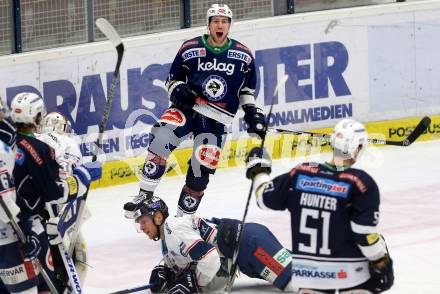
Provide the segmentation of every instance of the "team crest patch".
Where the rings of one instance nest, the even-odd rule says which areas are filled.
[[[186,61],[195,58],[202,57],[206,57],[206,49],[204,48],[192,48],[183,52],[182,57],[184,61]]]
[[[176,108],[170,108],[165,111],[165,112],[160,119],[159,122],[162,122],[178,126],[184,126],[186,122],[186,118],[182,111],[181,111]]]
[[[221,150],[218,146],[214,145],[202,145],[198,147],[197,147],[195,152],[197,160],[204,166],[209,167],[207,168],[215,169],[217,166],[220,159],[221,151]]]
[[[215,75],[211,75],[207,78],[206,78],[202,85],[203,93],[210,101],[217,101],[222,99],[226,95],[227,89],[227,84],[224,78],[220,76]]]

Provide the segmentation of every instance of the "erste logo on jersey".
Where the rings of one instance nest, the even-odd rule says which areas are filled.
[[[198,57],[206,57],[206,49],[204,48],[192,48],[183,52],[182,57],[184,61],[190,60],[190,59]]]
[[[220,76],[214,75],[209,75],[205,80],[202,85],[203,95],[211,101],[217,101],[222,99],[226,95],[227,89],[227,84],[224,78]]]
[[[209,61],[205,62],[201,62],[201,60],[199,57],[198,61],[198,65],[197,70],[200,71],[213,71],[226,72],[227,75],[231,75],[234,73],[235,65],[236,64],[230,63],[225,63],[221,62],[217,63],[217,59],[215,58],[214,57],[213,62]]]
[[[244,52],[236,50],[230,49],[227,53],[227,57],[229,58],[238,60],[243,61],[248,65],[250,64],[252,59],[250,55]]]
[[[348,195],[350,184],[342,182],[334,181],[330,179],[318,177],[311,177],[303,175],[299,175],[296,184],[296,189],[308,192],[312,192],[332,196],[346,198]]]

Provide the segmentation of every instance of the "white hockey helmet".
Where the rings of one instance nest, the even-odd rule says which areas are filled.
[[[11,103],[11,117],[14,122],[19,123],[33,124],[37,126],[39,124],[38,117],[43,118],[47,113],[44,101],[40,96],[34,93],[28,93],[24,92],[16,95],[13,99]]]
[[[332,134],[330,140],[331,145],[338,155],[346,159],[351,159],[356,160],[368,144],[368,134],[364,125],[352,119],[343,119],[336,124]],[[359,147],[361,147],[359,153],[356,153]]]
[[[232,10],[225,4],[212,4],[208,10],[207,13],[207,25],[209,25],[210,19],[212,17],[217,16],[221,16],[229,18],[231,24],[232,20]]]
[[[40,128],[40,133],[45,133],[56,132],[60,134],[71,133],[72,127],[71,128],[71,123],[68,121],[64,115],[58,112],[51,112],[46,115],[42,120]]]

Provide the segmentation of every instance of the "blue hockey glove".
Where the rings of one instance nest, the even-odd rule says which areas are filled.
[[[27,220],[23,220],[21,221],[20,222],[20,227],[24,234],[26,238],[24,244],[23,243],[23,248],[25,260],[30,260],[38,258],[38,254],[40,253],[41,249],[41,245],[36,232],[32,230],[32,221]]]
[[[374,281],[375,285],[375,290],[379,292],[379,293],[387,290],[391,288],[394,282],[393,262],[387,253],[384,257],[376,261],[370,261],[369,265],[369,269],[372,281]]]
[[[171,92],[170,96],[170,100],[175,107],[181,110],[185,110],[190,109],[195,105],[195,100],[196,102],[197,95],[191,88],[188,84],[179,82],[175,82],[178,83]]]
[[[41,245],[38,236],[34,231],[32,234],[26,236],[26,241],[24,245],[24,252],[25,260],[30,260],[37,259],[39,254],[41,250]]]
[[[267,125],[262,109],[259,108],[253,105],[244,105],[243,107],[244,113],[245,111],[244,119],[248,126],[247,132],[251,134],[253,133],[257,134],[262,140],[265,137],[267,129]]]
[[[196,275],[194,271],[195,270],[187,270],[179,276],[173,281],[168,283],[168,294],[180,294],[199,293],[201,292],[199,288]]]
[[[271,159],[265,148],[254,147],[249,153],[245,160],[246,166],[246,177],[249,179],[253,179],[257,174],[264,173],[271,174]]]
[[[166,291],[167,289],[167,283],[174,280],[174,274],[171,269],[163,265],[157,265],[152,271],[150,276],[149,283],[153,285],[150,289],[152,293],[162,293]]]
[[[77,176],[80,181],[87,187],[89,187],[90,183],[90,182],[98,180],[102,177],[102,163],[98,161],[94,161],[96,162],[91,162],[85,163],[77,167],[73,170],[73,174]]]

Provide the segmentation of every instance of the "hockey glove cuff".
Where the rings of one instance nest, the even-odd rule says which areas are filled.
[[[375,283],[375,290],[379,292],[383,292],[391,288],[394,282],[393,261],[387,253],[384,257],[376,261],[370,261],[369,265],[369,269],[372,281]]]
[[[41,250],[41,245],[37,235],[34,231],[30,231],[32,232],[26,236],[26,241],[24,244],[23,243],[25,260],[30,260],[37,259],[39,254]]]
[[[265,148],[254,147],[249,153],[245,160],[246,166],[246,177],[249,179],[254,179],[257,174],[264,173],[271,174],[271,159]]]
[[[266,134],[267,130],[267,124],[262,109],[259,108],[254,105],[251,105],[247,104],[249,105],[244,105],[243,107],[244,113],[245,111],[244,119],[248,126],[247,132],[251,134],[254,133],[258,135],[262,140]]]
[[[58,227],[59,219],[58,217],[54,217],[49,219],[46,224],[46,231],[48,238],[50,244],[55,246],[62,243],[62,239],[59,233]]]
[[[150,289],[152,293],[162,293],[167,291],[167,283],[173,281],[174,279],[174,274],[171,269],[163,265],[157,265],[152,271],[150,276],[149,283],[153,285]]]
[[[173,281],[168,283],[168,294],[183,294],[196,293],[200,293],[201,291],[198,285],[196,274],[192,269],[188,270],[183,273]]]
[[[190,109],[195,105],[195,100],[196,102],[197,95],[191,88],[188,84],[178,81],[177,81],[170,87],[169,94],[170,92],[170,96],[169,98],[172,104],[173,105],[177,108],[181,110],[185,110]]]

